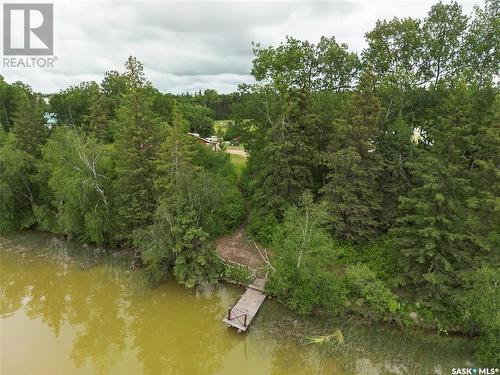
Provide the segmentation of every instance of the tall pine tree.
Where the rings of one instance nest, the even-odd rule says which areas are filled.
[[[379,224],[377,220],[381,207],[381,195],[379,191],[377,181],[382,165],[382,160],[376,147],[379,134],[382,114],[382,108],[372,88],[370,79],[365,76],[365,82],[354,95],[343,118],[336,120],[334,124],[334,137],[329,151],[325,156],[325,162],[329,171],[326,177],[326,182],[321,191],[328,204],[331,222],[334,234],[339,238],[357,241],[367,240],[377,234]]]
[[[453,290],[459,290],[461,286],[460,274],[487,261],[498,261],[498,254],[494,247],[498,245],[497,232],[498,218],[493,197],[498,196],[498,148],[500,144],[494,121],[494,96],[491,90],[476,90],[461,84],[451,91],[443,107],[437,109],[436,121],[426,138],[427,142],[421,145],[414,160],[409,164],[414,186],[406,197],[401,198],[400,207],[402,214],[393,233],[397,239],[397,248],[401,250],[402,283],[407,285],[434,308],[444,308]]]
[[[115,184],[116,227],[117,231],[115,236],[117,240],[129,240],[133,230],[142,228],[150,223],[156,206],[156,200],[154,190],[154,182],[156,174],[155,160],[157,159],[159,147],[165,136],[166,125],[159,120],[152,110],[152,100],[147,94],[149,85],[144,76],[142,64],[135,58],[130,57],[126,64],[127,91],[117,112],[117,122],[115,126],[120,130],[117,135],[115,160],[117,178]]]
[[[47,138],[48,132],[43,115],[43,105],[41,99],[36,95],[27,90],[20,95],[12,126],[5,145],[0,150],[0,194],[2,202],[0,206],[0,231],[19,227],[29,227],[34,224],[33,205],[38,201],[38,187],[34,180],[36,173],[36,163],[41,155],[41,148]]]

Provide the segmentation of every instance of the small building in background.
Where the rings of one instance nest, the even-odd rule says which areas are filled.
[[[43,116],[48,127],[51,128],[57,124],[57,119],[55,113],[45,112]]]
[[[209,147],[214,150],[219,150],[220,148],[220,142],[217,136],[212,136],[205,138],[201,137],[198,133],[193,133],[189,132],[188,134],[196,138],[199,143],[203,144],[208,147]]]

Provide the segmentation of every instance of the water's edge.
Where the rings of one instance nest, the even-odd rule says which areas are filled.
[[[61,322],[60,330],[71,336],[83,328],[90,344],[99,338],[99,332],[91,329],[93,323],[84,316],[74,322],[72,316],[79,310],[99,311],[100,319],[108,320],[108,326],[102,328],[111,337],[124,334],[130,338],[121,340],[123,347],[116,352],[135,366],[147,367],[137,352],[137,338],[141,337],[151,357],[151,370],[161,370],[163,354],[156,351],[156,345],[170,347],[169,342],[188,348],[201,340],[215,351],[226,368],[204,373],[230,373],[234,371],[233,356],[240,362],[245,360],[245,350],[254,350],[253,361],[265,367],[253,368],[256,372],[277,374],[306,373],[313,367],[320,373],[345,374],[369,373],[378,374],[396,374],[449,373],[452,367],[471,366],[471,340],[443,336],[366,321],[350,316],[324,319],[317,317],[301,318],[273,299],[265,301],[248,334],[239,335],[233,330],[227,330],[222,322],[227,306],[236,302],[244,289],[222,281],[218,284],[189,291],[172,281],[154,288],[144,281],[142,269],[130,270],[134,257],[122,253],[80,244],[43,233],[25,231],[0,236],[0,256],[3,274],[0,278],[2,338],[20,329],[27,335],[16,338],[21,346],[34,341],[23,327],[37,323],[32,332],[44,332],[43,345],[53,349],[59,356],[73,358],[57,345],[59,338],[45,331],[56,315]],[[345,346],[308,344],[307,337],[329,335],[338,329],[345,337]],[[65,363],[66,369],[84,368],[99,372],[92,348],[81,353],[86,360],[82,362]],[[208,335],[187,329],[186,322],[201,319],[193,310],[204,310],[203,327]],[[8,346],[2,345],[2,358],[14,358],[24,352],[3,353]],[[119,361],[104,372],[117,373],[123,370]],[[179,364],[180,368],[187,371],[193,358]],[[79,341],[73,337],[67,345],[73,346]],[[288,368],[287,361],[292,361],[293,372]],[[268,349],[265,353],[259,351],[262,346]],[[79,298],[82,303],[72,306]],[[120,323],[130,328],[119,328]],[[102,295],[104,299],[91,299]],[[106,341],[105,353],[110,344]],[[227,345],[234,348],[228,352]]]

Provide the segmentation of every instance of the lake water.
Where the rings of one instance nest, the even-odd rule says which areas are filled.
[[[392,327],[350,319],[323,320],[319,319],[307,320],[299,318],[273,300],[266,301],[247,334],[239,334],[225,326],[221,321],[229,306],[236,302],[243,289],[225,285],[195,290],[187,290],[172,281],[157,287],[150,286],[140,270],[131,270],[127,258],[59,239],[50,235],[31,232],[21,232],[0,237],[0,374],[18,374],[232,374],[272,375],[317,374],[450,374],[452,367],[468,366],[472,341],[399,330]],[[340,328],[345,340],[345,346],[339,350],[307,343],[305,336],[331,333]]]

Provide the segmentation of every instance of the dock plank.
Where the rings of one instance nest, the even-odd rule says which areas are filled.
[[[224,317],[223,322],[236,328],[241,331],[246,331],[267,296],[263,291],[265,286],[265,279],[255,279],[254,282],[247,287],[245,292],[241,297],[234,307],[230,309],[229,316]]]

